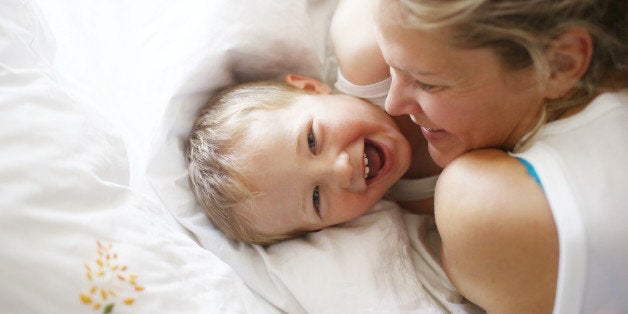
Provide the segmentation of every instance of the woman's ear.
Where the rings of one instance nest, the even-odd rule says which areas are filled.
[[[312,91],[318,94],[331,94],[331,88],[326,84],[315,79],[303,76],[292,74],[290,74],[285,77],[285,82],[290,85],[306,91]]]
[[[546,97],[552,99],[563,97],[572,90],[585,74],[589,66],[593,51],[592,40],[591,36],[587,30],[576,28],[567,31],[556,38],[552,42],[546,53],[550,72],[546,92]]]

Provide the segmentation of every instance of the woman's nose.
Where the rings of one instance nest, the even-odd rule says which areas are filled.
[[[415,115],[423,111],[422,110],[418,102],[414,99],[411,86],[408,82],[393,73],[392,75],[391,86],[385,104],[385,109],[387,113],[393,116],[398,116],[406,114],[413,114]]]

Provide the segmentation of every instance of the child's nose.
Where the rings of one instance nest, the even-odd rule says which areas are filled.
[[[358,173],[361,164],[357,162],[353,164],[348,152],[341,152],[335,159],[330,172],[330,181],[335,183],[338,188],[348,190],[352,192],[359,192],[365,190],[366,186]]]

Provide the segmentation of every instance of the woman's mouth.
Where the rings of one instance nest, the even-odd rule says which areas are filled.
[[[420,126],[421,130],[424,137],[430,142],[439,140],[440,139],[445,138],[449,133],[443,129],[439,129],[424,127],[426,126]]]

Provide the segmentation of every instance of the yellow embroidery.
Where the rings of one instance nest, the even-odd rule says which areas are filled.
[[[144,291],[144,287],[138,284],[137,279],[137,274],[133,273],[127,273],[127,266],[118,261],[118,254],[113,249],[113,244],[110,243],[105,245],[97,240],[97,258],[94,259],[92,264],[84,264],[85,274],[89,287],[84,291],[79,294],[80,301],[84,304],[92,307],[93,310],[97,311],[101,309],[103,314],[113,313],[117,300],[126,306],[132,305],[135,302],[137,293]]]

